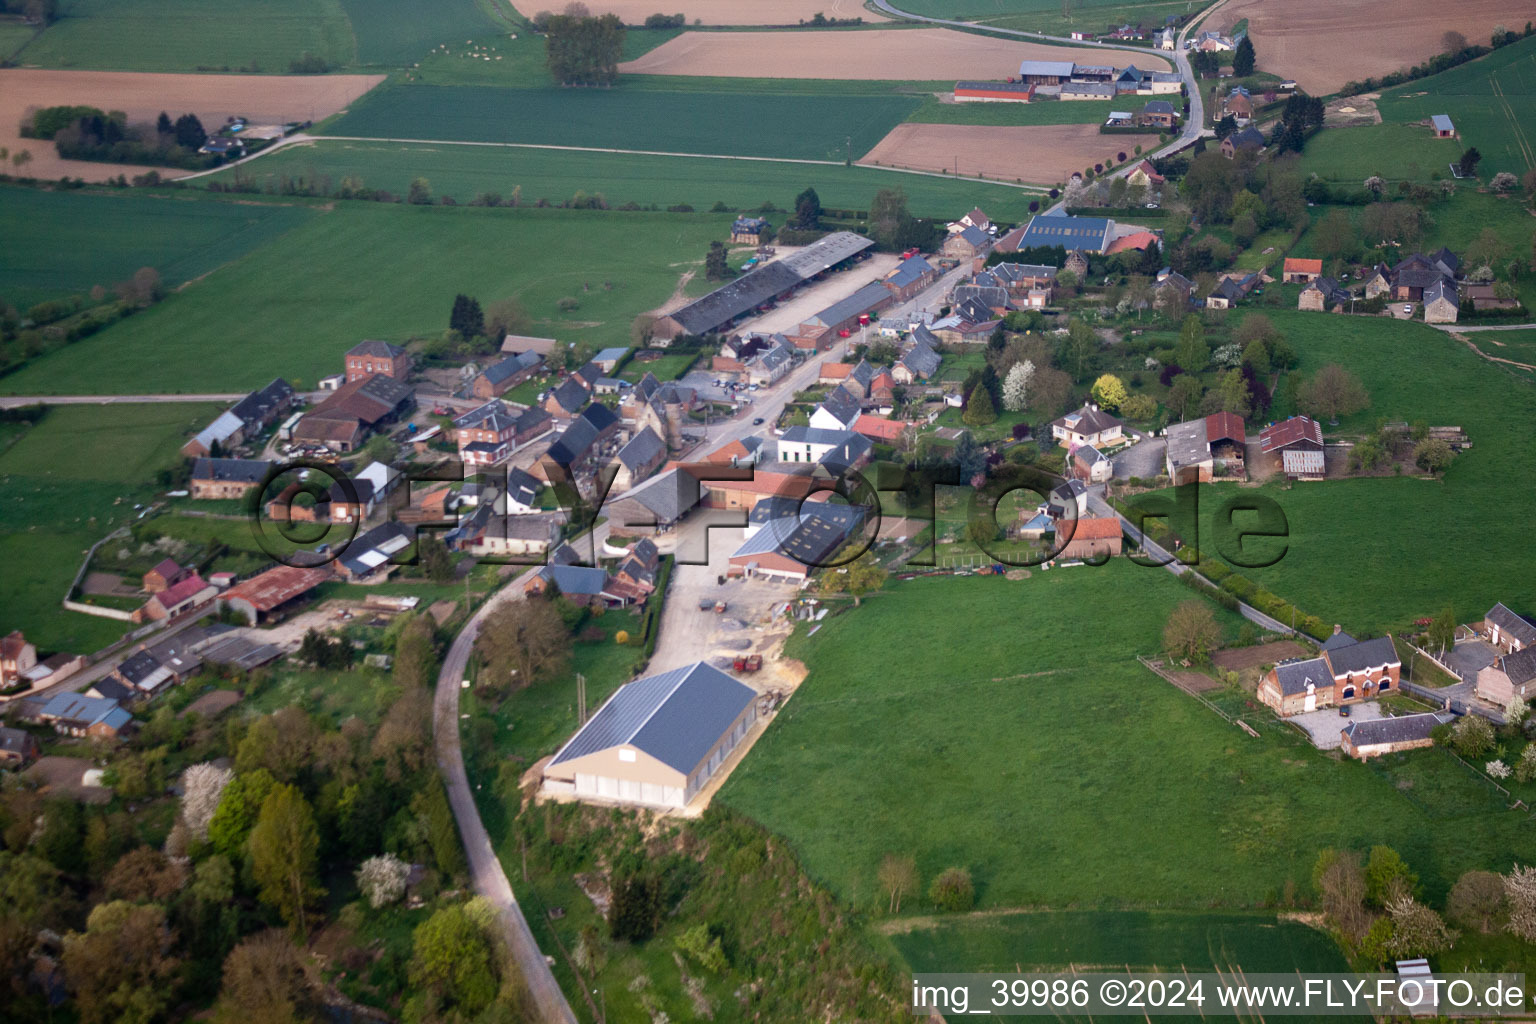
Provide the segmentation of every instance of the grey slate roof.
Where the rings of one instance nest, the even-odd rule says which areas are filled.
[[[756,696],[752,689],[702,661],[677,669],[640,679],[621,686],[584,727],[556,754],[551,763],[558,764],[617,746],[630,745],[682,773],[691,773]]]
[[[494,386],[510,378],[518,373],[529,369],[541,362],[543,358],[537,353],[530,351],[507,357],[482,370],[482,374]]]
[[[571,594],[591,596],[601,594],[607,585],[609,577],[605,569],[577,565],[551,564],[542,567],[538,572],[541,577],[554,583],[563,594]]]
[[[586,456],[598,438],[598,431],[585,417],[576,417],[562,434],[551,444],[546,453],[547,457],[560,465],[568,467],[574,464]]]
[[[500,399],[492,399],[455,418],[453,422],[456,429],[481,429],[501,432],[515,429],[517,415],[512,408]]]
[[[922,378],[927,378],[937,371],[941,362],[941,356],[928,345],[920,341],[902,357],[900,363],[905,366],[915,375]],[[919,331],[927,332],[927,328],[919,326]]]
[[[1063,214],[1041,214],[1032,218],[1017,243],[1018,248],[1063,246],[1068,249],[1078,249],[1096,253],[1103,251],[1113,227],[1112,219],[1080,217]]]
[[[509,499],[530,507],[543,486],[530,474],[521,469],[511,468],[507,474],[506,493]]]
[[[665,454],[666,448],[665,444],[652,428],[646,427],[619,450],[617,457],[621,464],[632,471],[653,462],[657,456]]]
[[[884,281],[891,287],[903,287],[921,280],[924,275],[934,273],[934,268],[920,255],[915,255],[903,261]]]
[[[845,425],[851,424],[857,417],[860,411],[860,401],[840,385],[828,394],[821,404],[821,408],[825,410]]]
[[[404,355],[406,351],[403,347],[379,340],[364,340],[356,345],[345,354],[349,355],[396,358]]]
[[[552,396],[566,412],[573,414],[588,400],[588,391],[575,376],[570,376],[555,389]]]
[[[1326,652],[1326,657],[1335,675],[1366,671],[1388,665],[1401,664],[1390,635],[1332,648]]]
[[[1346,632],[1341,631],[1330,635],[1320,646],[1320,649],[1325,652],[1359,643],[1356,639]]]
[[[1288,661],[1277,664],[1275,670],[1282,694],[1287,696],[1306,694],[1308,682],[1316,687],[1331,686],[1333,682],[1333,674],[1326,659],[1319,657],[1310,659]]]
[[[284,378],[276,378],[265,387],[249,394],[234,405],[229,411],[247,424],[270,419],[277,408],[292,401],[294,394],[292,386]]]
[[[1536,626],[1527,618],[1516,613],[1499,601],[1484,617],[1485,622],[1497,625],[1501,631],[1513,637],[1523,645],[1536,644]]]
[[[1427,739],[1435,727],[1450,720],[1452,716],[1431,712],[1396,717],[1356,721],[1340,731],[1356,747]]]
[[[1519,651],[1500,657],[1497,665],[1506,675],[1512,684],[1519,685],[1530,681],[1536,677],[1536,647],[1525,647]]]
[[[610,501],[609,507],[624,513],[627,502],[637,504],[653,516],[655,523],[663,525],[672,523],[700,502],[699,480],[688,473],[673,469],[656,477]],[[637,518],[632,518],[626,511],[626,518],[616,520],[623,525],[643,525]]]
[[[1204,417],[1172,425],[1167,430],[1166,457],[1167,463],[1176,469],[1183,466],[1200,464],[1210,459],[1211,455],[1207,435],[1206,421]]]
[[[204,480],[235,481],[256,484],[263,482],[273,463],[263,460],[257,460],[200,458],[194,460],[191,475],[192,480]]]
[[[878,280],[864,286],[852,294],[823,309],[807,322],[829,327],[870,311],[876,307],[891,300],[891,292]]]

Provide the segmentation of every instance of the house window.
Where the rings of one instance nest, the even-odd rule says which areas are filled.
[[[1352,699],[1355,695],[1355,690],[1353,686],[1346,686],[1342,693],[1342,699]]]
[[[1379,691],[1385,691],[1390,689],[1392,684],[1390,677],[1384,677],[1380,682],[1379,687]]]

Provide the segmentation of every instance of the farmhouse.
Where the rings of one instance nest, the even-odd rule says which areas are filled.
[[[1166,182],[1165,176],[1158,173],[1149,160],[1143,160],[1125,177],[1129,185],[1140,185],[1149,189],[1157,190],[1162,188]]]
[[[569,564],[555,564],[544,565],[524,586],[524,594],[533,595],[544,594],[552,585],[565,598],[580,606],[599,605],[619,607],[629,603],[631,597],[621,588],[614,588],[612,579],[605,569]]]
[[[1341,310],[1350,303],[1351,295],[1332,278],[1325,276],[1318,276],[1310,281],[1298,295],[1297,306],[1298,310],[1324,312]]]
[[[612,535],[624,537],[644,537],[667,531],[685,514],[699,503],[701,494],[698,478],[685,471],[671,468],[615,499],[610,499],[604,508]]]
[[[34,736],[23,730],[0,726],[0,768],[15,769],[29,764],[39,756],[40,745]]]
[[[652,326],[653,337],[669,340],[682,334],[701,335],[722,331],[737,319],[842,265],[874,245],[873,240],[847,231],[839,231],[826,236],[796,252],[757,267],[704,296],[659,318]]]
[[[1095,483],[1105,482],[1113,477],[1113,463],[1107,456],[1091,445],[1082,445],[1072,451],[1072,474],[1079,479]]]
[[[1478,697],[1505,708],[1515,696],[1528,700],[1536,697],[1536,646],[1504,654],[1491,664],[1478,670],[1476,678],[1476,693]]]
[[[1340,639],[1331,648],[1327,643],[1318,657],[1307,659],[1293,659],[1276,664],[1262,679],[1257,691],[1259,699],[1284,717],[1328,707],[1358,702],[1395,689],[1399,683],[1401,664],[1390,635],[1364,641],[1355,641],[1346,634],[1335,633]]]
[[[219,458],[200,458],[194,460],[190,480],[190,498],[202,500],[218,500],[241,499],[264,482],[273,464],[267,461]]]
[[[134,622],[159,621],[178,616],[202,606],[217,595],[218,589],[204,581],[195,571],[180,578],[172,585],[151,595],[148,601],[133,613]]]
[[[101,738],[116,738],[131,724],[132,716],[115,701],[76,693],[62,693],[53,697],[28,716],[43,724],[50,725],[56,732],[66,736]]]
[[[1094,404],[1090,403],[1051,422],[1052,436],[1063,445],[1092,445],[1096,447],[1107,445],[1113,446],[1123,439],[1123,423]]]
[[[1288,257],[1284,260],[1282,280],[1286,283],[1308,283],[1316,280],[1322,273],[1322,260]]]
[[[867,284],[850,295],[834,303],[800,324],[789,336],[798,347],[822,351],[829,349],[841,332],[854,330],[896,301],[894,295],[882,282],[877,281]]]
[[[1101,517],[1084,517],[1066,521],[1057,531],[1057,539],[1062,542],[1058,557],[1064,560],[1083,560],[1120,555],[1122,548],[1122,533],[1121,522],[1117,516]]]
[[[486,505],[479,508],[456,530],[447,535],[444,540],[458,550],[468,551],[478,557],[502,558],[543,557],[559,540],[565,517],[562,512],[500,514],[494,506]]]
[[[1536,626],[1528,617],[1515,613],[1500,601],[1484,617],[1483,625],[1488,641],[1506,653],[1513,653],[1536,644]]]
[[[898,361],[892,371],[892,376],[898,384],[909,385],[929,378],[938,371],[942,358],[932,347],[914,332],[914,336],[919,338],[914,344]],[[921,333],[927,337],[932,337],[931,333],[924,327]]]
[[[499,399],[493,399],[454,419],[454,435],[459,451],[460,460],[470,466],[487,466],[502,462],[512,454],[516,446],[517,416],[507,404]]]
[[[237,445],[244,439],[245,426],[242,420],[231,411],[224,411],[206,427],[191,438],[181,447],[181,453],[190,458],[206,457],[218,452],[225,452]]]
[[[840,386],[827,395],[823,401],[812,413],[809,420],[809,426],[830,430],[849,431],[861,412],[861,404],[857,397],[844,387]]]
[[[840,466],[857,466],[867,459],[871,451],[870,441],[861,434],[849,429],[829,429],[807,426],[797,426],[786,429],[776,443],[779,462],[814,464],[830,459]],[[864,418],[859,415],[854,422]]]
[[[941,247],[941,255],[958,260],[969,260],[985,255],[991,246],[993,239],[985,230],[974,226],[968,226],[948,236]]]
[[[1458,290],[1454,281],[1443,278],[1425,289],[1423,297],[1424,309],[1424,318],[1426,323],[1453,323],[1457,321],[1460,301]]]
[[[920,255],[914,254],[904,260],[881,281],[885,287],[891,291],[896,301],[905,301],[915,296],[939,277],[939,271]]]
[[[1287,477],[1304,480],[1322,480],[1325,472],[1324,447],[1321,425],[1307,416],[1299,415],[1264,428],[1260,434],[1260,451],[1266,455],[1279,455],[1280,467]]]
[[[1251,124],[1222,140],[1219,148],[1222,155],[1228,159],[1234,159],[1237,153],[1258,153],[1266,147],[1266,140],[1258,128]]]
[[[832,505],[825,502],[806,502],[798,515],[792,514],[769,520],[751,532],[729,559],[731,570],[736,573],[796,584],[804,582],[816,568],[828,565],[863,520],[862,506]]]
[[[251,438],[273,424],[295,404],[297,397],[291,385],[285,379],[276,378],[265,387],[249,394],[228,410],[242,421],[246,438]]]
[[[1388,753],[1433,746],[1432,732],[1438,726],[1452,720],[1453,716],[1442,713],[1427,712],[1423,713],[1364,721],[1353,722],[1341,730],[1341,749],[1348,756],[1363,760]]]
[[[756,720],[756,691],[702,661],[688,666],[633,681],[619,688],[575,736],[558,751],[543,772],[546,792],[571,794],[577,797],[666,808],[683,808],[712,777]]]
[[[1138,118],[1138,123],[1142,125],[1170,128],[1177,123],[1177,114],[1171,102],[1164,100],[1153,100],[1146,103]]]
[[[1238,86],[1233,89],[1224,100],[1222,106],[1222,112],[1224,116],[1230,116],[1240,126],[1247,124],[1253,117],[1254,110],[1251,96],[1245,87]]]
[[[1168,428],[1165,461],[1167,472],[1174,485],[1195,482],[1209,482],[1215,478],[1219,465],[1224,475],[1240,479],[1244,476],[1245,430],[1241,417],[1229,412],[1220,412],[1198,419],[1173,425]]]
[[[413,360],[402,346],[376,340],[365,340],[348,351],[345,356],[345,371],[348,384],[378,374],[402,380],[409,376]]]

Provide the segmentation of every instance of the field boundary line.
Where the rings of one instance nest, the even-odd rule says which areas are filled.
[[[292,145],[316,142],[363,142],[408,145],[453,146],[518,149],[621,155],[629,155],[837,167],[860,168],[1000,186],[1030,193],[1047,194],[1050,186],[1010,182],[997,179],[890,166],[872,167],[864,163],[802,158],[696,153],[532,143],[331,135],[311,135],[298,133],[240,160],[215,168],[171,179],[177,181],[188,181],[240,166]]]

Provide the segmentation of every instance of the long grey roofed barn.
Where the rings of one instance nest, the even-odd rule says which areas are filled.
[[[581,730],[555,755],[553,765],[627,743],[682,773],[692,772],[756,695],[752,689],[702,661],[684,667],[636,680],[621,687]]]
[[[870,239],[845,230],[829,235],[796,252],[749,271],[712,292],[666,315],[687,333],[697,335],[710,333],[730,321],[868,248],[875,243]]]

